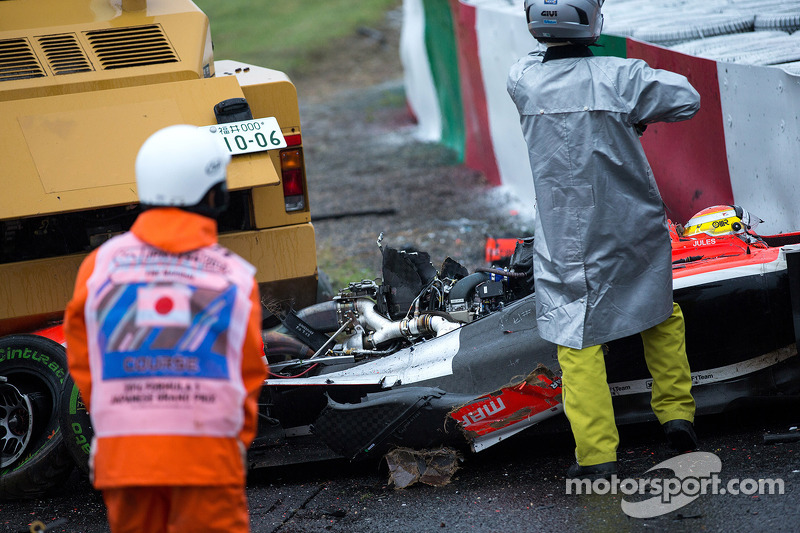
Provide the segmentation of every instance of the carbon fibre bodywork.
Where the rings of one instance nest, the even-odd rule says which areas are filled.
[[[533,384],[529,374],[541,364],[556,374],[560,373],[554,345],[539,338],[533,293],[445,334],[417,342],[379,358],[357,362],[349,360],[317,367],[317,374],[298,377],[274,377],[267,380],[264,395],[265,408],[284,430],[281,442],[287,450],[292,441],[318,442],[319,457],[344,456],[353,459],[381,453],[395,446],[426,447],[444,444],[477,452],[548,417],[547,430],[568,428],[564,417],[555,417],[561,412],[560,397],[523,418],[503,400],[511,388]],[[800,393],[800,359],[797,354],[800,295],[800,235],[775,237],[773,244],[747,245],[734,236],[704,241],[681,239],[674,240],[674,297],[683,310],[686,326],[686,342],[698,415],[721,413],[742,399]],[[641,339],[637,334],[605,344],[608,379],[618,423],[629,424],[656,420],[649,406],[652,382],[644,361]],[[471,402],[486,397],[488,403],[473,413],[480,419],[492,414],[499,430],[495,436],[481,436],[470,431],[470,419],[453,415]],[[261,464],[280,462],[280,453]],[[271,447],[272,455],[282,447]]]

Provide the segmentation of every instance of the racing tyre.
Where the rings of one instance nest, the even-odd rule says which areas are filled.
[[[667,17],[652,25],[639,28],[633,32],[633,38],[663,46],[670,46],[687,41],[734,33],[753,31],[755,16],[735,14],[713,13],[693,16],[691,23],[682,22]],[[679,15],[680,18],[686,15]]]
[[[779,9],[772,13],[756,14],[754,26],[756,30],[762,29],[779,30],[792,33],[800,29],[800,8],[796,5],[791,6],[787,5],[783,9]]]
[[[64,435],[64,442],[67,450],[76,465],[85,475],[89,476],[89,462],[91,441],[94,435],[89,414],[83,402],[77,386],[68,375],[62,393],[59,414],[59,425]]]
[[[65,384],[68,380],[65,350],[61,345],[43,337],[32,335],[12,335],[0,339],[0,499],[34,498],[44,496],[63,483],[74,468],[74,464],[67,451],[59,424],[59,413]]]

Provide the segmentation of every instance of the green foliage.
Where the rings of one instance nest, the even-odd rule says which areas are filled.
[[[346,287],[351,282],[380,277],[380,272],[376,269],[366,265],[367,261],[360,261],[351,257],[343,251],[330,248],[323,243],[318,243],[317,258],[318,266],[322,270],[329,276],[335,292],[342,288]]]
[[[215,59],[231,59],[283,71],[292,74],[310,68],[316,51],[335,45],[336,39],[355,33],[360,26],[374,27],[382,21],[387,10],[400,6],[402,0],[300,0],[279,1],[275,0],[194,0],[209,18],[215,50]]]

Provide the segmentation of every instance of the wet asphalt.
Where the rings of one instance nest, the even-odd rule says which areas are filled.
[[[756,487],[758,480],[781,480],[784,494],[701,494],[684,506],[650,518],[632,518],[622,511],[622,499],[641,500],[652,496],[625,495],[620,487],[617,494],[568,495],[564,474],[573,459],[571,438],[568,432],[549,432],[536,427],[480,453],[467,456],[447,485],[437,487],[418,483],[403,489],[392,488],[387,471],[377,461],[355,464],[339,461],[253,471],[247,486],[252,532],[421,532],[468,531],[483,532],[554,531],[562,532],[689,531],[751,532],[762,531],[800,531],[800,442],[765,442],[764,435],[784,434],[800,423],[800,400],[791,400],[759,402],[730,413],[699,418],[696,425],[702,451],[716,455],[721,460],[721,488],[736,480],[746,492]],[[76,473],[58,493],[42,501],[0,502],[0,532],[28,532],[36,520],[49,527],[47,531],[96,533],[109,531],[100,494],[93,490],[85,478]],[[654,466],[674,456],[665,443],[656,423],[621,427],[619,478],[638,479]],[[608,486],[600,484],[596,486],[602,493]]]

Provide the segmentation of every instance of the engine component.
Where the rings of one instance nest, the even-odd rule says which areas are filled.
[[[381,246],[381,237],[378,242],[381,249],[383,280],[364,280],[349,283],[330,301],[310,306],[295,313],[291,310],[283,315],[283,328],[265,335],[265,350],[268,360],[273,363],[282,362],[293,356],[310,364],[318,362],[322,356],[332,357],[351,356],[358,358],[381,357],[399,348],[427,339],[438,337],[500,309],[506,304],[525,294],[532,274],[531,254],[520,253],[524,245],[529,252],[533,239],[521,241],[509,268],[481,267],[471,274],[456,261],[447,257],[439,270],[434,268],[427,253]],[[303,371],[294,364],[285,368],[292,372]],[[317,367],[320,373],[326,370],[322,367]]]

